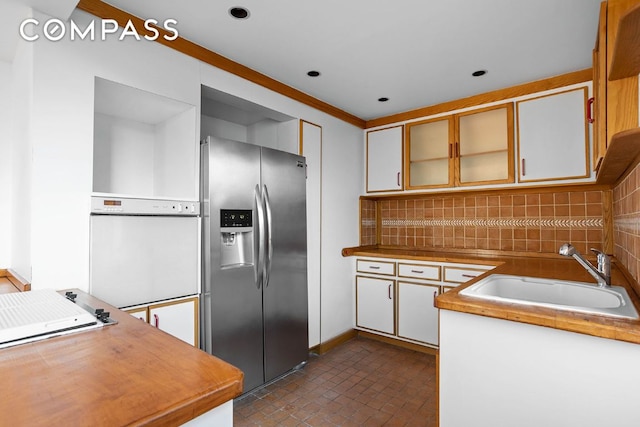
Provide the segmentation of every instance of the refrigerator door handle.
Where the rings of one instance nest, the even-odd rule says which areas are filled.
[[[271,265],[273,253],[272,240],[272,214],[267,186],[263,184],[263,198],[265,210],[266,227],[265,228],[265,241],[266,245],[264,273],[264,286],[267,287],[269,283],[269,278],[271,270]]]
[[[255,207],[257,214],[257,218],[254,231],[254,277],[257,288],[260,289],[262,285],[264,277],[264,257],[265,249],[264,247],[265,241],[263,237],[265,217],[264,210],[264,204],[261,192],[260,191],[259,185],[256,185],[254,191]]]

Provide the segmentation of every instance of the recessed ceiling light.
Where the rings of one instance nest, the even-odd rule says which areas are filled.
[[[229,14],[233,17],[241,20],[246,19],[250,16],[249,10],[243,7],[237,6],[239,7],[233,7],[229,10]]]
[[[478,70],[474,72],[473,71],[472,76],[477,77],[479,77],[485,75],[487,72],[487,70]]]
[[[390,99],[386,97],[382,97],[377,99],[379,100],[377,101],[382,102],[386,102]]]
[[[318,71],[312,70],[307,72],[307,75],[311,77],[316,77],[320,76],[321,73]]]

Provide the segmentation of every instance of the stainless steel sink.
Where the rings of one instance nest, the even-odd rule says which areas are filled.
[[[599,287],[588,283],[496,274],[492,274],[461,291],[460,295],[489,300],[548,307],[565,310],[619,317],[638,319],[638,314],[625,289],[619,286]]]

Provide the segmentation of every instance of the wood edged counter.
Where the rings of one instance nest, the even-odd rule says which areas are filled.
[[[244,375],[239,369],[80,291],[72,290],[78,294],[77,300],[94,307],[104,307],[118,323],[97,329],[60,336],[0,350],[0,388],[1,392],[0,411],[3,425],[24,426],[90,425],[94,426],[155,425],[174,426],[183,424],[241,395]]]
[[[594,280],[585,269],[572,259],[550,254],[544,257],[506,256],[474,253],[429,251],[381,248],[374,246],[347,248],[343,250],[343,256],[375,257],[413,259],[427,261],[460,262],[494,264],[495,268],[462,285],[438,296],[435,303],[438,308],[530,324],[606,338],[640,344],[640,320],[627,319],[562,310],[485,300],[461,295],[459,292],[491,274],[504,274],[585,282],[595,284]],[[626,289],[636,309],[640,314],[640,301],[636,284],[623,266],[613,259],[612,266],[612,284],[622,286]]]

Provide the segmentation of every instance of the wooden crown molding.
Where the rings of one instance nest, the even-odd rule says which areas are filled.
[[[592,69],[590,68],[557,76],[518,85],[493,91],[472,96],[435,105],[423,107],[413,110],[379,118],[368,120],[365,125],[365,129],[431,116],[437,114],[475,106],[492,102],[497,102],[516,97],[547,90],[555,89],[573,84],[583,83],[593,79]]]
[[[167,40],[163,37],[156,37],[157,42],[208,64],[302,103],[360,128],[365,129],[414,119],[440,113],[506,99],[592,80],[592,69],[587,69],[578,71],[473,96],[405,112],[366,121],[327,103],[223,56],[179,36],[173,40]],[[77,8],[102,19],[114,19],[121,27],[131,21],[140,35],[152,35],[144,26],[144,20],[138,17],[99,0],[80,0]],[[168,35],[167,31],[159,27],[155,27],[161,36]]]
[[[206,63],[288,97],[360,128],[364,128],[365,124],[364,120],[276,80],[183,38],[179,36],[174,40],[167,40],[163,37],[157,37],[157,42]],[[113,19],[122,27],[131,21],[140,35],[152,35],[144,26],[144,20],[129,13],[108,4],[100,0],[80,0],[77,8],[102,19]],[[161,36],[168,34],[163,28],[155,27]]]

